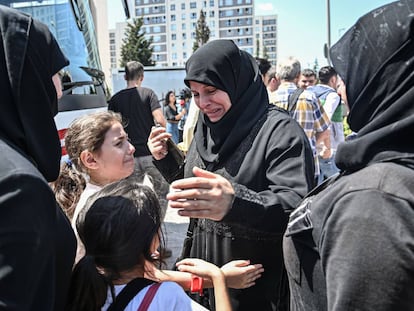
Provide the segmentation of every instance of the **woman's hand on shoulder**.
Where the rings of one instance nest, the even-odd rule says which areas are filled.
[[[250,264],[250,260],[234,260],[222,266],[221,268],[226,278],[226,283],[229,288],[242,289],[250,287],[254,285],[256,280],[261,277],[261,276],[264,271],[262,264]]]
[[[147,145],[154,159],[159,160],[163,159],[168,153],[168,149],[166,141],[170,138],[171,138],[171,134],[167,133],[164,127],[157,126],[153,126],[151,130],[150,134],[148,138]]]

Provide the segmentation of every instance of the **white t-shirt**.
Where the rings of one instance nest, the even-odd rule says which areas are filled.
[[[102,187],[89,183],[87,183],[85,188],[81,194],[81,195],[75,209],[72,220],[72,226],[76,233],[76,220],[80,212],[83,208],[88,198],[93,194],[98,191],[102,189]]]
[[[191,299],[177,283],[173,282],[162,282],[161,286],[158,289],[147,311],[209,311],[207,309]],[[140,291],[130,302],[124,310],[127,311],[137,311],[151,284]],[[109,288],[108,290],[107,299],[101,310],[106,311],[112,303],[112,298]],[[117,296],[126,285],[115,285],[114,289],[116,294]]]

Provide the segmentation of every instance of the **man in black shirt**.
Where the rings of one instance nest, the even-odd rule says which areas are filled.
[[[127,133],[132,144],[136,150],[134,155],[136,159],[136,173],[147,173],[153,178],[154,188],[158,194],[161,205],[166,212],[167,202],[165,197],[168,192],[169,186],[152,162],[152,156],[147,146],[147,141],[152,127],[158,124],[165,127],[166,123],[160,103],[154,91],[141,85],[144,78],[144,67],[139,61],[130,61],[125,66],[125,79],[127,83],[127,87],[117,93],[110,99],[108,109],[121,114],[126,124],[125,130]]]

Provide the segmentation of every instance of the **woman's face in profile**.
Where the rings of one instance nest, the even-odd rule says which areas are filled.
[[[217,122],[222,119],[222,118],[232,106],[230,99],[227,93],[212,86],[193,81],[189,81],[191,91],[192,91],[195,103],[199,107],[203,114],[207,116],[211,122]]]
[[[172,91],[169,96],[169,99],[170,103],[175,103],[176,99],[176,97],[174,93]]]

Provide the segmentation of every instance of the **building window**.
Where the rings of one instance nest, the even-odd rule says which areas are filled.
[[[174,14],[172,15],[171,16],[171,21],[176,21],[176,15]]]
[[[182,3],[181,5],[181,9],[184,10],[185,10],[185,3]]]
[[[215,3],[214,4],[214,0],[210,0],[209,4],[210,2],[210,7],[214,7]]]
[[[182,23],[182,30],[185,30],[186,28],[186,24],[184,23]]]
[[[191,13],[191,19],[197,19],[197,13]]]
[[[171,38],[172,40],[176,40],[176,34],[171,34]]]
[[[173,11],[175,11],[175,4],[171,4],[170,6],[170,10]]]
[[[196,9],[197,7],[196,2],[190,2],[190,9]]]

